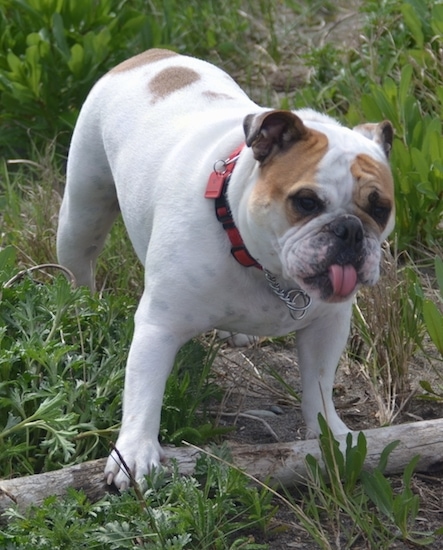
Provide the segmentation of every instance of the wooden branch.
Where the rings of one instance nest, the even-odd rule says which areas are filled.
[[[430,473],[443,471],[443,419],[439,419],[374,429],[364,431],[367,442],[368,451],[364,469],[371,470],[377,466],[382,451],[389,443],[398,440],[399,444],[390,455],[386,471],[387,475],[401,473],[415,455],[421,456],[415,470]],[[99,459],[56,471],[8,480],[0,481],[0,515],[11,505],[17,504],[21,510],[33,504],[39,505],[49,495],[64,496],[68,487],[84,491],[90,500],[95,501],[102,497],[110,489],[105,483],[103,473],[106,459]],[[306,476],[305,456],[309,453],[320,460],[321,454],[317,440],[308,440],[285,443],[250,445],[229,443],[233,464],[259,480],[267,480],[273,485],[293,486],[303,481]],[[178,448],[166,447],[166,466],[170,459],[176,459],[180,473],[184,475],[193,474],[196,461],[201,451],[190,446]],[[342,443],[346,441],[345,435],[335,438]]]

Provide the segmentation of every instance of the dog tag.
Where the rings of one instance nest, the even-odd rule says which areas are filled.
[[[222,193],[223,187],[226,177],[226,173],[222,173],[214,171],[210,175],[205,193],[205,198],[211,199],[215,199],[220,197]]]

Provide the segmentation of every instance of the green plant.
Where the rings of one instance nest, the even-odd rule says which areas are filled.
[[[84,289],[73,290],[64,276],[42,284],[26,275],[12,283],[11,275],[16,274],[14,248],[8,247],[0,252],[0,281],[2,285],[0,300],[0,459],[2,476],[34,473],[107,454],[109,439],[117,429],[115,422],[120,415],[124,367],[132,330],[132,322],[127,322],[135,308],[134,298],[110,295],[103,299]],[[213,357],[213,350],[208,354],[199,342],[190,342],[179,355],[175,370],[168,383],[162,429],[164,439],[178,442],[185,438],[193,442],[202,442],[219,432],[206,417],[200,418],[199,410],[210,398],[215,400],[219,391],[210,380],[208,373]]]
[[[12,144],[21,149],[28,140],[27,132],[32,129],[31,139],[40,143],[44,139],[57,137],[65,148],[81,104],[92,85],[104,71],[108,67],[123,59],[128,47],[136,49],[151,44],[143,44],[143,29],[146,24],[146,16],[134,9],[134,2],[122,2],[118,0],[105,0],[95,3],[84,0],[73,2],[62,2],[58,0],[2,0],[0,7],[0,98],[3,108],[0,118],[2,133],[0,146],[6,147]]]
[[[29,141],[42,145],[48,137],[57,141],[57,152],[64,154],[80,108],[87,94],[101,75],[122,60],[150,47],[170,47],[195,55],[207,55],[217,45],[218,52],[227,55],[240,51],[238,40],[225,37],[240,36],[248,24],[233,4],[229,14],[219,2],[189,2],[185,8],[175,0],[163,2],[156,0],[146,3],[141,0],[103,0],[93,3],[88,0],[65,2],[58,0],[3,0],[0,4],[0,99],[3,108],[0,114],[0,147],[16,151],[30,150]]]
[[[434,110],[426,113],[423,106],[414,95],[412,82],[413,66],[408,64],[402,69],[399,86],[392,78],[387,77],[381,86],[373,85],[369,94],[362,97],[362,106],[365,116],[370,120],[378,120],[387,118],[394,123],[397,137],[394,141],[391,161],[396,184],[396,231],[399,241],[399,246],[402,250],[408,243],[421,241],[431,247],[442,238],[442,231],[439,225],[443,212],[443,165],[441,161],[443,154],[443,142],[441,122],[436,118]],[[443,109],[442,98],[435,97],[435,106],[437,113]]]
[[[443,315],[442,311],[443,303],[443,262],[439,257],[435,257],[434,262],[434,266],[435,270],[437,287],[433,293],[435,297],[434,300],[423,297],[422,311],[425,325],[428,333],[439,354],[443,357]],[[420,380],[420,386],[426,392],[420,397],[430,401],[443,402],[443,386],[441,383],[441,378],[439,375],[440,382],[435,387],[427,380]]]
[[[147,479],[147,488],[141,499],[136,498],[132,490],[118,496],[109,495],[95,504],[90,503],[81,492],[69,491],[67,498],[61,501],[51,497],[44,502],[42,507],[34,507],[24,514],[12,509],[8,513],[8,532],[0,531],[0,543],[2,547],[21,550],[60,548],[67,550],[78,548],[116,549],[121,550],[138,546],[152,550],[207,549],[222,550],[226,549],[264,550],[268,545],[255,543],[251,532],[260,532],[267,528],[275,512],[275,507],[271,502],[272,495],[265,489],[251,487],[247,478],[240,472],[218,461],[204,457],[197,465],[197,477],[181,477],[175,469],[169,479],[161,469]]]
[[[95,529],[95,521],[106,516],[106,512],[109,506],[106,502],[91,504],[83,493],[69,490],[67,498],[61,501],[54,497],[47,497],[41,507],[32,508],[26,515],[12,509],[7,514],[9,527],[7,532],[0,530],[0,547],[10,550],[17,549],[30,550],[36,548],[43,550],[58,549],[90,548],[87,541],[90,537],[90,532]]]
[[[419,508],[419,496],[413,493],[410,487],[412,474],[419,459],[418,455],[412,459],[405,469],[403,475],[403,489],[399,494],[395,494],[389,481],[383,474],[381,470],[377,469],[372,473],[362,472],[361,475],[362,482],[365,492],[381,513],[388,519],[399,529],[404,540],[408,540],[421,544],[428,544],[432,539],[427,537],[421,540],[421,534],[416,538],[416,534],[411,530],[411,526],[418,516]]]
[[[226,433],[228,429],[215,427],[206,410],[207,406],[221,399],[222,393],[211,375],[211,367],[217,351],[216,347],[207,350],[199,341],[195,340],[180,350],[177,357],[173,374],[167,381],[162,411],[162,423],[161,436],[170,443],[179,444],[184,440],[194,444],[202,444],[222,433]]]
[[[33,161],[22,159],[15,162],[0,162],[0,221],[7,235],[3,232],[0,236],[0,246],[13,245],[17,248],[18,254],[17,260],[27,265],[51,262],[55,261],[54,248],[57,216],[60,203],[60,197],[58,190],[62,177],[55,161],[55,154],[54,143],[50,142],[43,153],[36,152]]]
[[[133,309],[134,305],[124,297],[115,297],[103,302],[92,296],[84,289],[72,291],[66,278],[60,277],[51,283],[39,284],[26,277],[12,285],[3,286],[0,304],[0,448],[2,476],[38,472],[78,460],[100,456],[107,452],[107,440],[115,428],[115,419],[119,417],[124,363],[132,327],[122,308]],[[102,326],[101,330],[93,331],[93,325]],[[0,256],[4,256],[11,249],[4,249]]]
[[[439,308],[431,299],[425,299],[423,303],[423,314],[426,327],[430,337],[440,354],[443,356],[443,315],[441,308],[443,305],[443,262],[441,258],[435,257],[434,263],[437,282],[439,290],[439,295],[436,293],[436,298],[439,302],[441,307]]]
[[[343,450],[324,420],[320,415],[319,422],[322,430],[319,441],[322,459],[322,463],[310,454],[306,458],[309,474],[304,509],[305,515],[316,519],[308,523],[304,521],[305,527],[322,548],[333,548],[324,540],[328,540],[323,527],[326,517],[334,532],[334,540],[343,542],[343,546],[338,542],[337,547],[352,548],[354,543],[362,537],[368,544],[370,548],[390,548],[395,540],[401,539],[423,545],[429,544],[438,533],[420,533],[413,528],[419,511],[419,496],[413,494],[410,487],[412,473],[419,457],[414,458],[405,469],[402,479],[403,487],[400,492],[394,492],[391,481],[383,474],[390,454],[399,442],[393,442],[386,447],[381,454],[378,466],[370,472],[364,469],[367,452],[367,443],[364,434],[360,432],[355,440],[349,433]]]

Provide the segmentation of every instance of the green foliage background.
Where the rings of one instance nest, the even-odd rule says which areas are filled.
[[[49,140],[55,140],[57,154],[64,157],[80,106],[94,83],[103,73],[125,58],[150,47],[165,47],[218,62],[223,65],[248,72],[248,47],[250,18],[260,15],[269,27],[268,44],[269,53],[278,64],[283,55],[278,46],[279,33],[274,6],[269,3],[234,0],[181,3],[177,0],[143,2],[138,0],[0,0],[0,149],[21,155],[30,151],[31,145],[41,150]],[[400,248],[419,241],[430,247],[442,238],[441,219],[443,208],[443,140],[441,122],[443,111],[441,40],[443,28],[443,6],[440,2],[397,1],[391,0],[380,3],[370,0],[362,3],[361,11],[367,13],[366,38],[358,50],[343,51],[331,44],[310,50],[304,57],[315,73],[310,86],[280,101],[283,107],[313,106],[337,114],[348,123],[387,118],[393,122],[396,132],[392,161],[397,187],[397,234]],[[287,1],[287,9],[303,13],[303,4]],[[308,9],[318,10],[318,6],[308,4]]]
[[[204,56],[214,47],[221,54],[237,49],[236,41],[247,23],[236,15],[241,2],[208,2],[183,4],[175,0],[144,2],[140,0],[101,0],[97,2],[88,0],[1,0],[0,5],[0,99],[3,107],[0,117],[0,147],[27,148],[26,143],[31,140],[40,145],[45,140],[55,138],[63,150],[67,145],[81,105],[92,86],[103,73],[131,55],[152,47],[168,47],[176,50]],[[224,22],[229,22],[230,40],[222,40]]]

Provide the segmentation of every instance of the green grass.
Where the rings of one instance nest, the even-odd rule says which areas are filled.
[[[257,544],[248,534],[252,529],[260,533],[268,526],[275,512],[271,493],[265,488],[252,488],[242,473],[216,460],[204,458],[197,464],[197,472],[195,477],[182,477],[176,472],[167,480],[161,471],[150,477],[142,500],[138,500],[132,491],[118,496],[109,496],[98,503],[92,504],[80,493],[71,490],[64,502],[49,497],[42,507],[33,509],[26,516],[13,511],[8,514],[10,525],[7,535],[0,535],[0,541],[11,549],[58,548],[65,550],[80,548],[112,549],[120,550],[138,547],[162,550],[166,549],[177,550],[184,548],[212,548],[216,550],[235,549],[254,550],[265,549],[267,545]]]
[[[39,270],[14,278],[20,269],[55,261],[55,233],[68,142],[80,105],[94,81],[116,63],[146,47],[166,47],[213,61],[230,71],[256,100],[277,107],[298,108],[306,105],[326,111],[351,125],[367,120],[391,119],[397,131],[391,160],[396,184],[397,224],[381,285],[360,294],[354,323],[361,343],[351,352],[372,385],[382,424],[392,421],[402,403],[396,399],[408,389],[410,361],[429,335],[434,363],[443,355],[442,277],[442,253],[443,171],[441,37],[443,30],[443,4],[430,1],[370,0],[361,3],[360,14],[365,17],[358,46],[347,47],[318,30],[341,18],[341,5],[315,1],[279,3],[232,0],[199,2],[116,0],[61,2],[57,0],[0,0],[0,297],[0,478],[44,471],[106,455],[119,427],[125,361],[132,332],[132,315],[141,292],[142,272],[120,222],[114,229],[98,266],[98,295],[72,289],[64,276],[54,269]],[[175,474],[167,481],[160,473],[151,480],[141,500],[131,491],[90,504],[82,494],[72,491],[65,500],[47,499],[43,506],[22,514],[12,510],[0,535],[0,547],[17,548],[267,548],[266,537],[278,524],[274,522],[275,506],[285,507],[317,548],[352,548],[359,540],[369,541],[367,547],[389,549],[395,540],[426,545],[437,533],[416,533],[418,498],[410,489],[413,463],[405,470],[400,488],[384,476],[382,465],[370,475],[361,470],[366,441],[361,437],[342,455],[325,427],[322,442],[326,471],[322,473],[313,459],[307,458],[311,474],[303,492],[277,497],[271,490],[251,486],[248,479],[223,461],[203,459],[196,476],[184,479]],[[164,441],[204,443],[221,435],[205,408],[221,397],[210,370],[216,350],[194,341],[181,351],[167,388],[161,431]],[[296,87],[288,77],[277,94],[270,82],[279,71],[290,76],[295,63],[310,72],[310,80]],[[437,382],[421,381],[427,399],[442,402],[443,386],[440,375]],[[417,266],[426,268],[427,279]]]
[[[399,442],[393,442],[386,447],[380,457],[379,463],[371,472],[365,471],[363,467],[367,452],[367,442],[363,433],[359,433],[356,441],[348,434],[345,449],[341,449],[331,433],[324,419],[320,418],[322,429],[320,440],[322,463],[309,454],[306,459],[309,471],[303,503],[303,508],[294,505],[294,512],[321,549],[339,548],[351,548],[365,540],[366,548],[392,548],[395,542],[401,540],[417,546],[428,546],[443,532],[422,532],[414,529],[419,510],[419,496],[412,491],[411,484],[412,473],[419,457],[414,457],[404,470],[401,490],[394,491],[390,480],[383,474],[390,454]]]

